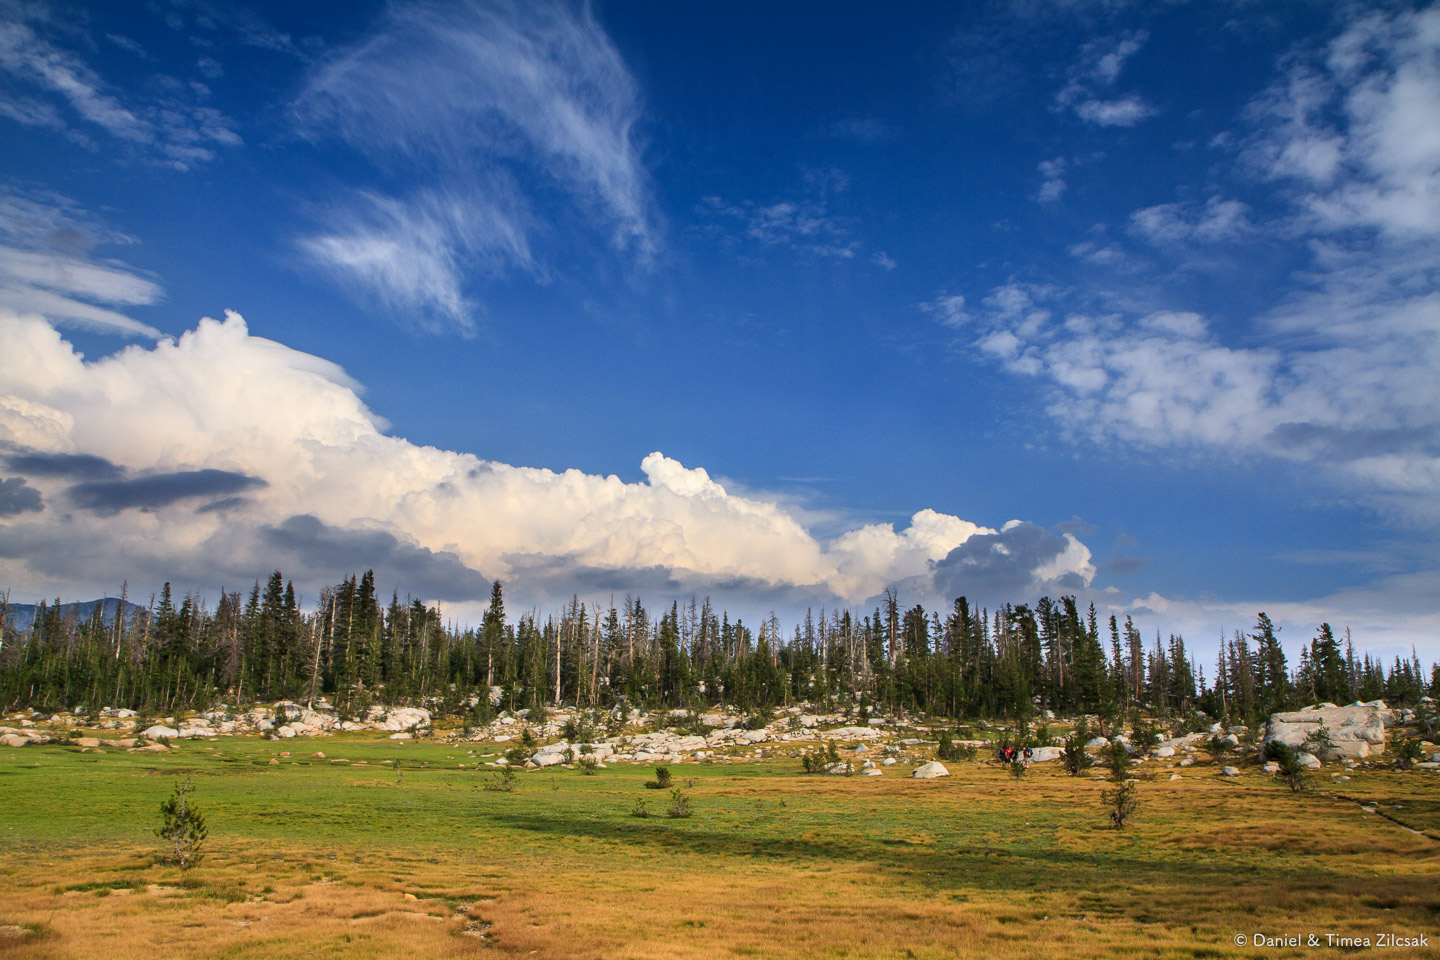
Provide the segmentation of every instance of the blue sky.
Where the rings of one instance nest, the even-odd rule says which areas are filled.
[[[0,582],[18,598],[89,595],[169,579],[196,590],[240,589],[277,564],[309,593],[361,566],[468,619],[498,576],[526,604],[636,592],[655,603],[707,592],[745,616],[870,604],[887,586],[932,609],[963,593],[988,603],[1067,593],[1204,647],[1268,609],[1299,642],[1326,618],[1370,649],[1440,655],[1440,290],[1440,9],[1408,4],[1028,2],[956,5],[427,3],[290,5],[158,1],[142,5],[0,2],[0,340]]]

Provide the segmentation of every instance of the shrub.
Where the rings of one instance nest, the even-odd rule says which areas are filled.
[[[509,765],[522,767],[528,762],[532,752],[523,747],[513,747],[505,752],[505,759]]]
[[[587,743],[595,739],[594,729],[588,721],[572,717],[566,721],[561,730],[561,739],[571,743]]]
[[[809,774],[824,774],[830,766],[842,762],[835,744],[832,740],[814,751],[801,754],[801,760],[803,772]]]
[[[482,789],[491,792],[512,792],[515,788],[517,781],[516,775],[512,769],[506,767],[501,771],[492,775]]]
[[[955,759],[955,746],[954,741],[951,735],[948,731],[942,731],[940,734],[936,753],[937,759],[944,761]]]
[[[1214,734],[1204,741],[1203,747],[1211,756],[1214,761],[1218,762],[1231,753],[1234,747],[1224,735]]]
[[[1155,747],[1160,730],[1153,721],[1143,717],[1137,712],[1133,715],[1131,725],[1131,738],[1138,750],[1147,753]]]
[[[655,779],[644,784],[645,788],[660,790],[669,788],[671,784],[672,778],[671,774],[667,766],[661,765],[655,767]]]
[[[1394,743],[1395,764],[1398,769],[1405,770],[1411,769],[1416,762],[1423,759],[1424,753],[1420,739],[1416,737],[1409,737],[1401,739],[1397,739]]]
[[[1008,765],[1010,775],[1017,781],[1023,778],[1027,770],[1027,768],[1023,760],[1018,757],[1011,761]]]
[[[1129,820],[1135,816],[1139,803],[1135,784],[1127,782],[1120,782],[1111,790],[1102,791],[1102,802],[1107,809],[1107,815],[1112,826],[1118,829],[1123,829]]]
[[[634,805],[631,810],[631,815],[640,818],[647,818],[649,814],[647,803],[643,798],[637,798]]]
[[[1061,759],[1064,769],[1072,776],[1078,776],[1095,763],[1085,749],[1086,738],[1083,729],[1078,729],[1065,739],[1062,749]]]
[[[671,818],[689,818],[692,814],[688,797],[682,790],[676,789],[671,792],[671,801],[666,813]]]
[[[581,773],[587,776],[593,776],[597,774],[599,769],[599,761],[593,756],[586,755],[581,757],[578,762]]]
[[[763,729],[768,725],[768,719],[762,712],[753,712],[745,718],[743,723],[744,729],[753,731]]]
[[[203,857],[201,850],[208,833],[203,814],[190,802],[190,795],[194,790],[191,779],[188,775],[183,783],[177,782],[171,797],[160,804],[161,823],[156,832],[158,836],[173,848],[174,858],[182,871],[200,862]]]

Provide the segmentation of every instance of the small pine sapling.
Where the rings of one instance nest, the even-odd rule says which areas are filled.
[[[194,788],[188,774],[183,783],[177,782],[172,796],[160,804],[161,823],[155,833],[173,849],[175,861],[183,871],[199,863],[203,857],[202,847],[208,835],[208,831],[203,814],[189,800]]]
[[[1086,739],[1084,730],[1076,729],[1064,742],[1061,754],[1061,759],[1064,769],[1072,776],[1078,776],[1094,764],[1094,762],[1085,749]]]
[[[1322,725],[1306,736],[1303,745],[1306,751],[1323,760],[1331,758],[1335,750],[1335,746],[1328,728]]]
[[[1299,752],[1283,742],[1272,741],[1266,745],[1265,755],[1278,765],[1277,775],[1296,793],[1306,791],[1310,785],[1309,772],[1300,760]]]
[[[1102,802],[1106,808],[1111,825],[1117,829],[1123,829],[1135,815],[1139,805],[1136,784],[1126,781],[1121,781],[1113,789],[1102,791]]]
[[[1103,756],[1105,765],[1111,778],[1118,782],[1123,781],[1128,778],[1130,769],[1129,754],[1123,742],[1118,741],[1113,741],[1105,748]]]
[[[671,802],[666,812],[669,817],[675,819],[688,818],[692,815],[689,798],[682,790],[676,789],[671,792]]]

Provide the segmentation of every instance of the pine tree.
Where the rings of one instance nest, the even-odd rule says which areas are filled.
[[[182,871],[198,864],[203,857],[202,848],[209,833],[203,815],[189,799],[194,788],[188,774],[183,782],[177,782],[171,797],[160,804],[161,823],[155,832],[173,851],[175,861]]]

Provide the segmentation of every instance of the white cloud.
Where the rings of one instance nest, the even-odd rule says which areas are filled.
[[[0,22],[0,69],[61,97],[84,119],[103,128],[114,136],[133,141],[148,141],[153,136],[149,126],[112,96],[102,91],[103,83],[79,58],[56,47],[41,37],[27,24],[16,21]]]
[[[419,578],[434,572],[448,592],[481,582],[475,572],[567,593],[585,583],[659,583],[676,594],[740,583],[749,591],[801,591],[809,600],[858,602],[905,578],[928,579],[941,562],[974,536],[996,533],[954,516],[923,509],[900,531],[880,523],[850,530],[825,543],[811,533],[796,510],[773,497],[737,494],[703,470],[654,452],[641,463],[645,481],[506,465],[389,436],[383,421],[365,406],[354,383],[335,365],[251,334],[235,313],[148,349],[133,347],[97,361],[84,361],[46,321],[0,313],[0,338],[7,346],[7,363],[0,367],[0,458],[39,492],[48,508],[7,519],[6,544],[0,548],[0,579],[24,592],[104,588],[120,578],[191,579],[198,586],[244,583],[273,564],[276,549],[364,569],[366,544]],[[135,509],[120,501],[101,517],[58,469],[25,471],[16,451],[35,460],[103,466],[126,484],[184,481],[184,491]],[[1093,572],[1079,548],[1057,538],[1006,564],[1006,577]],[[294,570],[311,591],[347,571],[342,568]],[[398,586],[425,594],[424,582]],[[205,489],[226,493],[203,503]]]
[[[586,8],[539,1],[525,4],[425,3],[391,6],[375,34],[316,68],[295,107],[303,131],[316,137],[334,133],[390,175],[403,170],[412,182],[385,200],[368,193],[339,218],[372,225],[365,229],[325,227],[305,244],[335,267],[354,267],[354,276],[381,291],[392,306],[407,306],[424,315],[438,307],[462,330],[472,326],[471,307],[460,293],[477,256],[482,267],[531,265],[530,223],[516,212],[558,190],[610,235],[611,245],[644,265],[660,247],[660,230],[635,132],[641,110],[637,86],[612,42]],[[390,242],[410,263],[392,269],[376,262],[371,255]],[[438,296],[402,279],[421,269],[443,280]],[[435,195],[444,196],[447,210],[437,217]],[[377,215],[391,226],[375,230]]]
[[[1089,99],[1074,104],[1075,113],[1082,119],[1100,127],[1133,127],[1159,112],[1138,95],[1133,94],[1122,98],[1111,100]]]
[[[1185,636],[1188,648],[1205,668],[1207,679],[1211,678],[1218,638],[1228,640],[1236,630],[1247,633],[1254,629],[1257,613],[1264,610],[1279,629],[1278,635],[1286,648],[1292,669],[1322,622],[1328,622],[1342,638],[1346,629],[1351,629],[1358,656],[1370,653],[1389,663],[1396,655],[1408,660],[1414,648],[1426,662],[1440,655],[1440,618],[1433,601],[1440,592],[1440,570],[1424,569],[1412,572],[1390,575],[1307,599],[1275,603],[1272,598],[1244,597],[1234,600],[1196,599],[1151,593],[1133,598],[1081,594],[1081,604],[1093,597],[1102,616],[1134,614],[1139,622],[1163,617],[1166,631]]]
[[[1069,70],[1067,83],[1056,93],[1056,104],[1061,108],[1071,109],[1084,121],[1102,127],[1132,127],[1159,112],[1138,93],[1109,98],[1106,92],[1116,84],[1126,61],[1143,47],[1149,36],[1143,31],[1136,31],[1118,37],[1089,42],[1083,46],[1079,57]]]
[[[1131,230],[1156,244],[1205,243],[1218,243],[1239,239],[1254,231],[1248,217],[1248,207],[1240,201],[1213,196],[1202,206],[1191,203],[1170,203],[1140,209],[1131,214]]]
[[[130,239],[94,223],[63,197],[0,190],[0,306],[13,312],[45,315],[56,321],[120,335],[158,337],[160,332],[113,309],[153,304],[164,295],[158,285],[119,261],[96,261],[89,256],[89,248],[98,243],[125,243]]]
[[[851,220],[831,213],[829,199],[832,194],[842,192],[844,188],[835,189],[830,180],[817,181],[807,177],[807,190],[802,198],[762,204],[748,201],[733,203],[716,196],[704,197],[697,211],[714,225],[726,223],[722,237],[728,243],[749,242],[765,247],[778,247],[825,258],[846,260],[855,258],[864,245],[851,235]],[[895,264],[881,253],[871,259],[887,270]],[[730,220],[739,225],[739,235],[728,233]]]
[[[964,295],[954,294],[941,294],[933,302],[920,304],[920,309],[937,317],[941,323],[951,328],[960,329],[970,320],[970,315],[966,310],[966,301]]]
[[[430,333],[453,329],[465,334],[473,333],[475,305],[463,294],[467,276],[476,273],[498,274],[511,265],[534,268],[525,225],[528,217],[517,191],[495,178],[491,190],[464,196],[447,195],[434,190],[421,190],[404,202],[370,192],[361,192],[353,205],[340,207],[329,215],[326,232],[301,239],[301,249],[317,262],[349,279],[358,278],[392,309],[415,318]]]
[[[1051,202],[1059,199],[1063,194],[1067,185],[1063,178],[1067,164],[1065,158],[1061,157],[1038,163],[1037,168],[1044,179],[1037,195],[1037,199],[1041,202]]]
[[[188,96],[179,81],[170,83],[166,94],[127,104],[78,54],[57,45],[43,33],[50,24],[50,13],[42,6],[7,5],[0,9],[0,74],[65,104],[83,123],[98,127],[140,156],[184,171],[214,158],[214,146],[236,147],[242,142],[228,119],[216,110],[196,104],[193,89]],[[1,113],[21,123],[66,131],[72,138],[86,144],[89,139],[71,125],[52,103],[24,95],[8,96]]]
[[[1440,112],[1440,7],[1423,10],[1366,16],[1312,56],[1296,55],[1277,82],[1251,105],[1250,116],[1261,128],[1248,144],[1243,158],[1264,176],[1295,183],[1302,192],[1298,200],[1318,229],[1374,228],[1397,238],[1433,237],[1440,233],[1440,126],[1433,121]]]
[[[1273,191],[1260,208],[1277,212],[1256,224],[1250,207],[1217,191],[1207,199],[1149,206],[1130,215],[1129,232],[1171,256],[1194,257],[1182,247],[1266,242],[1307,261],[1274,295],[1273,305],[1238,324],[1233,317],[1218,323],[1166,295],[1164,284],[1128,287],[1003,284],[981,298],[938,297],[928,308],[978,354],[1015,374],[1040,381],[1046,410],[1071,437],[1157,449],[1221,449],[1244,456],[1274,456],[1305,464],[1343,495],[1406,523],[1440,525],[1440,284],[1440,133],[1425,119],[1440,116],[1440,10],[1366,16],[1316,51],[1291,53],[1279,66],[1279,78],[1245,112],[1257,131],[1240,145],[1238,174]],[[1136,274],[1153,270],[1101,235],[1071,245],[1073,256]],[[1117,67],[1083,59],[1073,72],[1078,89],[1119,73]]]

